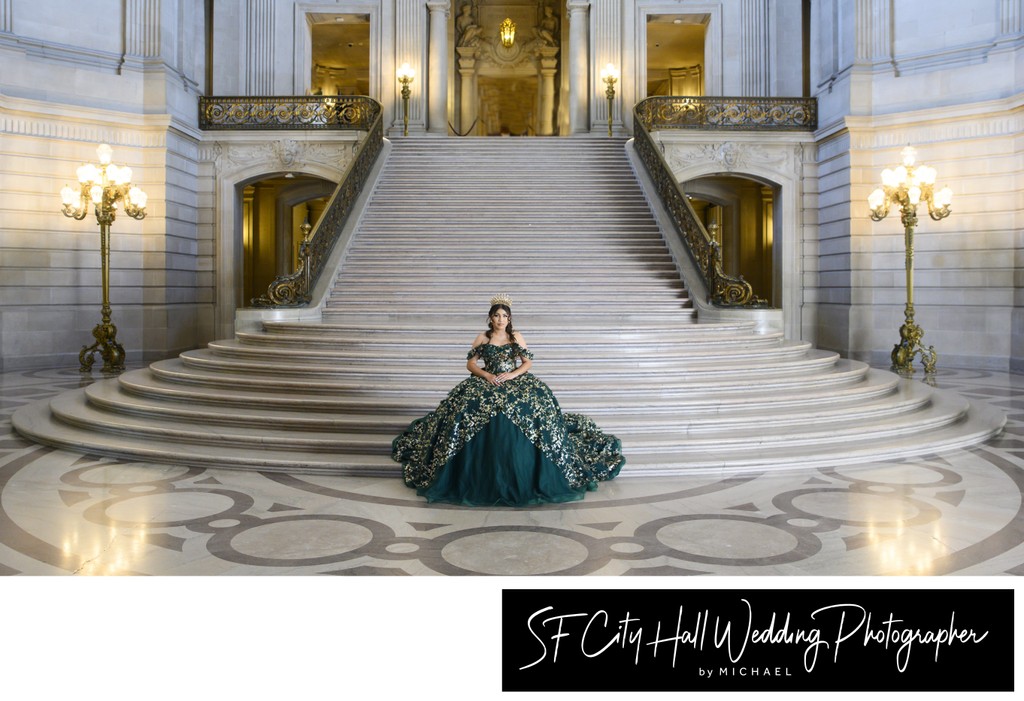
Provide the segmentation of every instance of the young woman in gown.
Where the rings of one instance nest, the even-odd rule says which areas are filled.
[[[602,433],[588,416],[563,412],[549,387],[530,373],[533,357],[523,337],[512,326],[511,301],[505,294],[492,298],[487,331],[476,337],[466,363],[471,376],[455,387],[436,410],[413,422],[393,443],[392,458],[403,465],[404,482],[430,501],[479,506],[516,506],[581,499],[586,491],[596,489],[598,482],[615,477],[625,462],[618,438]]]

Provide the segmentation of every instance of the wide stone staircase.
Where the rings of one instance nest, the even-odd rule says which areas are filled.
[[[409,422],[433,409],[452,387],[467,376],[464,359],[474,337],[485,328],[489,299],[500,291],[512,295],[514,323],[536,355],[533,372],[551,386],[565,410],[585,413],[622,440],[628,463],[622,475],[668,475],[839,464],[933,452],[975,444],[999,432],[1005,418],[960,397],[773,334],[755,334],[753,322],[701,323],[627,159],[622,139],[397,139],[345,256],[321,322],[266,322],[260,332],[244,333],[20,410],[13,417],[18,432],[41,443],[132,459],[273,471],[396,476],[400,468],[389,459],[391,441]]]

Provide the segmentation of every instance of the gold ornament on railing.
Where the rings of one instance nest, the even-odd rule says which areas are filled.
[[[125,350],[116,338],[117,330],[111,319],[111,309],[109,299],[110,227],[116,217],[118,207],[123,206],[125,214],[135,219],[143,219],[146,215],[147,194],[132,183],[132,168],[112,164],[112,148],[102,143],[97,149],[99,166],[87,164],[77,168],[78,187],[65,186],[61,191],[63,215],[78,220],[84,219],[92,205],[100,230],[102,297],[101,321],[92,332],[95,342],[90,346],[83,346],[79,355],[81,372],[90,372],[93,365],[95,353],[99,352],[104,361],[102,372],[115,373],[124,370]]]
[[[646,121],[652,113],[639,109],[652,98],[648,98],[634,109],[634,143],[636,151],[652,180],[658,196],[672,220],[677,232],[687,248],[704,282],[709,302],[718,306],[737,307],[769,307],[767,301],[755,295],[751,285],[740,276],[732,276],[725,273],[722,267],[722,259],[719,246],[700,221],[650,133],[653,126],[662,127],[661,123]]]
[[[364,186],[383,147],[383,135],[382,114],[379,103],[374,103],[377,107],[374,120],[365,137],[360,141],[356,155],[328,203],[323,214],[313,230],[304,238],[299,248],[299,265],[295,272],[278,277],[269,285],[265,295],[251,300],[252,307],[292,307],[308,304],[314,287],[326,264],[332,249],[339,238]]]
[[[900,342],[895,345],[891,354],[892,370],[902,375],[909,376],[914,374],[913,360],[919,354],[927,377],[933,374],[936,369],[937,354],[933,346],[924,347],[922,341],[924,331],[914,321],[913,284],[914,229],[917,225],[917,207],[922,202],[926,203],[930,217],[938,222],[951,214],[952,192],[947,186],[935,193],[934,186],[937,174],[934,168],[916,164],[916,150],[908,146],[901,151],[902,165],[894,169],[884,169],[881,175],[883,186],[874,190],[868,198],[872,221],[880,221],[886,217],[892,205],[898,206],[904,228],[906,284],[905,323],[899,328]]]

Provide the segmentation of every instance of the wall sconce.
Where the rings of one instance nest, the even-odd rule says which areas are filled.
[[[119,167],[111,162],[112,150],[108,144],[102,144],[97,149],[100,166],[89,164],[77,168],[78,189],[66,185],[61,190],[64,215],[77,220],[85,219],[91,203],[100,228],[100,238],[102,281],[102,320],[91,333],[97,342],[82,348],[79,355],[81,372],[90,372],[94,361],[94,353],[99,352],[104,361],[103,372],[114,373],[124,370],[125,350],[116,338],[117,329],[111,322],[109,293],[110,226],[114,220],[119,203],[123,203],[125,214],[141,221],[146,215],[147,194],[131,183],[132,169],[126,166]]]
[[[608,102],[608,136],[612,137],[613,109],[613,103],[615,95],[615,90],[614,86],[620,77],[620,73],[612,63],[608,63],[601,71],[600,75],[601,79],[606,85],[606,94]]]
[[[510,48],[513,46],[515,37],[516,26],[511,19],[507,17],[500,25],[500,38],[502,46],[506,48]]]
[[[937,354],[932,346],[925,349],[921,341],[924,332],[914,321],[913,292],[913,239],[914,229],[917,224],[917,207],[920,202],[926,201],[930,217],[937,221],[947,217],[951,211],[952,192],[947,186],[935,194],[936,169],[921,165],[915,167],[916,153],[914,147],[908,146],[902,150],[903,164],[894,170],[886,169],[881,174],[883,187],[875,189],[868,198],[872,221],[880,221],[887,215],[892,204],[896,204],[900,209],[902,223],[905,229],[906,304],[905,309],[905,322],[900,329],[900,342],[894,346],[891,356],[892,370],[902,375],[912,375],[914,371],[912,361],[919,353],[927,376],[935,372]]]
[[[408,136],[408,122],[409,100],[411,94],[410,85],[414,77],[414,70],[410,67],[408,63],[403,63],[396,73],[398,81],[402,84],[401,96],[403,101],[403,121],[404,125],[403,132],[403,136]]]

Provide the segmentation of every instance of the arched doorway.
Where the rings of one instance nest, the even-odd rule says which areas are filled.
[[[297,270],[299,245],[307,232],[316,226],[336,185],[328,180],[306,175],[288,174],[263,178],[240,186],[241,212],[240,222],[243,259],[241,274],[242,299],[246,305],[255,297],[263,295],[274,278]]]
[[[567,27],[563,23],[565,0],[532,0],[526,3],[511,3],[506,0],[455,0],[450,39],[454,67],[452,129],[456,134],[481,136],[494,135],[558,135],[567,128],[568,117],[564,107],[569,84],[562,66],[568,41]]]
[[[782,266],[776,262],[779,254],[775,239],[775,233],[781,213],[777,203],[779,199],[779,186],[753,178],[730,174],[704,176],[685,182],[683,187],[695,211],[712,237],[718,241],[722,255],[723,271],[729,275],[741,276],[750,283],[756,295],[767,300],[775,307],[781,307],[782,301],[780,272]]]

